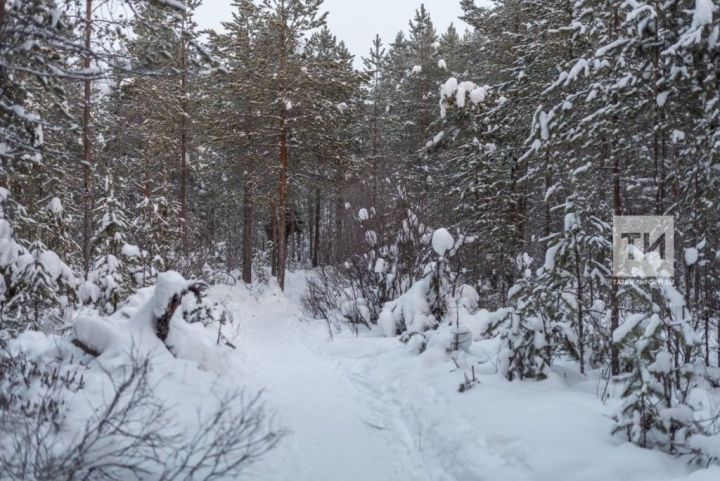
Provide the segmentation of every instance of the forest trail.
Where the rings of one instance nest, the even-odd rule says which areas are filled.
[[[510,383],[495,373],[491,362],[478,366],[481,384],[465,395],[456,393],[462,374],[444,354],[429,350],[421,356],[409,352],[397,339],[342,333],[330,341],[324,322],[301,322],[300,297],[305,285],[305,273],[289,273],[286,293],[272,287],[216,286],[210,289],[210,297],[227,305],[234,317],[234,332],[225,333],[237,347],[226,359],[225,374],[230,384],[263,390],[268,410],[276,414],[277,426],[288,431],[279,446],[246,471],[243,478],[272,481],[475,481],[501,479],[505,481],[574,481],[581,478],[591,481],[704,481],[718,478],[718,469],[695,471],[682,462],[659,452],[622,445],[609,435],[610,414],[616,407],[603,405],[596,395],[596,380],[572,380],[571,370],[560,370],[545,383]],[[475,344],[476,355],[490,354],[495,345],[492,340]]]
[[[299,304],[293,294],[265,293],[260,301],[249,296],[238,298],[238,288],[219,293],[216,289],[214,295],[229,306],[239,327],[233,339],[237,346],[236,366],[229,367],[242,378],[239,383],[264,388],[268,408],[277,413],[277,424],[289,432],[277,448],[252,467],[246,475],[250,479],[256,478],[265,481],[360,481],[429,480],[416,453],[389,426],[384,412],[366,408],[376,404],[370,392],[358,387],[336,363],[311,348],[317,333],[310,334],[298,320]]]

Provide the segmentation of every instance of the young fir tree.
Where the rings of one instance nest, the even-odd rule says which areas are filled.
[[[116,311],[119,303],[125,298],[132,286],[129,276],[129,272],[122,259],[123,249],[125,245],[125,238],[128,225],[123,207],[115,195],[110,178],[105,179],[105,194],[97,203],[96,211],[100,220],[94,236],[95,256],[93,267],[88,280],[98,286],[97,299],[93,300],[101,311],[110,314]]]
[[[692,401],[691,395],[694,390],[705,386],[705,366],[697,355],[700,338],[691,326],[682,294],[668,284],[660,284],[654,290],[636,293],[637,302],[642,308],[639,312],[628,317],[620,327],[613,332],[613,341],[622,346],[621,362],[630,369],[615,379],[622,385],[623,402],[615,418],[614,432],[623,434],[628,440],[641,447],[662,449],[672,454],[699,454],[692,443],[692,437],[705,432],[695,413],[703,408]]]
[[[14,295],[7,303],[5,310],[17,323],[27,329],[40,329],[48,320],[59,317],[59,312],[51,312],[51,308],[60,307],[65,307],[75,298],[76,280],[74,275],[68,266],[64,264],[54,252],[47,249],[41,241],[34,241],[25,253],[18,257],[11,280]]]
[[[13,275],[17,268],[17,261],[19,256],[25,252],[23,248],[17,240],[15,230],[13,226],[13,217],[10,212],[17,206],[11,198],[8,190],[0,186],[0,328],[6,328],[3,325],[8,315],[6,308],[7,304],[17,295],[17,289],[13,280]]]

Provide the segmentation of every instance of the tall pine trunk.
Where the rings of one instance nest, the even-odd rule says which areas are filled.
[[[271,221],[270,225],[271,237],[272,248],[271,263],[271,275],[277,278],[278,272],[278,257],[277,253],[278,253],[277,245],[278,241],[277,208],[276,200],[271,200]]]
[[[611,375],[616,376],[620,374],[619,350],[617,344],[612,341],[612,335],[619,326],[619,314],[620,310],[619,303],[619,288],[618,279],[613,278],[611,289],[611,317],[610,324],[611,338],[610,342],[611,358]],[[620,170],[619,159],[616,153],[613,152],[612,178],[613,180],[613,211],[615,216],[622,215],[621,193],[620,186]]]
[[[189,254],[187,194],[188,171],[187,162],[187,50],[185,34],[186,24],[186,18],[183,14],[180,48],[181,79],[180,104],[180,199],[181,232],[183,252],[186,258]]]
[[[320,211],[321,213],[320,193],[319,189],[315,189],[314,210],[314,225],[313,250],[312,267],[319,267],[319,256],[321,236],[320,233]]]
[[[253,231],[253,211],[252,188],[250,180],[246,178],[243,185],[243,191],[244,197],[243,202],[243,243],[242,266],[242,275],[243,281],[247,284],[252,283],[252,263]]]
[[[284,290],[285,284],[285,266],[287,254],[287,239],[286,234],[287,212],[287,179],[288,157],[287,134],[286,117],[284,109],[281,116],[280,137],[280,169],[279,180],[278,203],[278,221],[277,250],[278,268],[277,273],[278,283],[281,290]]]
[[[92,210],[93,206],[92,183],[92,148],[90,128],[91,116],[91,80],[85,79],[84,85],[83,128],[83,242],[82,246],[83,252],[83,267],[86,275],[91,267],[92,245]],[[91,58],[90,54],[92,33],[92,15],[93,7],[92,0],[86,0],[84,43],[85,48],[84,67],[88,72],[91,66]]]

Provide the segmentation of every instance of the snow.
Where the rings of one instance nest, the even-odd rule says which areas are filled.
[[[78,296],[81,303],[86,304],[95,304],[99,299],[101,295],[100,289],[95,283],[90,280],[85,280],[80,286],[78,290]]]
[[[475,87],[470,93],[470,98],[472,103],[477,105],[478,104],[484,102],[487,96],[487,87]]]
[[[238,349],[227,367],[239,378],[267,388],[267,400],[278,413],[278,422],[291,432],[281,445],[252,469],[253,476],[264,481],[308,480],[381,481],[467,481],[471,480],[552,481],[695,481],[717,479],[720,468],[694,471],[687,463],[656,451],[640,449],[611,436],[612,414],[618,409],[615,400],[604,405],[595,392],[598,380],[594,372],[585,379],[562,367],[553,368],[547,381],[508,382],[494,371],[499,345],[491,340],[472,343],[466,352],[448,354],[441,347],[453,337],[450,327],[436,341],[439,346],[418,354],[416,349],[423,337],[418,333],[406,346],[394,338],[343,333],[330,340],[323,322],[297,322],[298,273],[287,279],[291,292],[285,295],[273,289],[256,298],[244,288],[217,287],[210,290],[215,299],[225,301],[239,318]],[[457,392],[465,370],[474,365],[480,383],[466,393]]]
[[[208,397],[241,386],[253,391],[264,389],[268,409],[276,415],[276,424],[289,432],[280,444],[246,472],[246,478],[267,481],[305,480],[462,481],[471,480],[552,481],[710,481],[720,476],[720,467],[696,470],[690,464],[657,451],[640,449],[609,434],[618,404],[614,397],[605,404],[597,397],[598,372],[589,372],[586,378],[577,375],[575,367],[557,363],[546,381],[509,382],[498,374],[499,341],[482,339],[478,331],[509,311],[469,313],[477,307],[478,294],[470,285],[460,288],[460,298],[469,302],[459,307],[460,327],[442,326],[437,330],[413,336],[406,346],[394,337],[378,337],[375,332],[341,333],[331,340],[323,321],[300,322],[299,302],[307,273],[288,272],[286,293],[273,286],[216,286],[209,289],[210,299],[227,305],[236,323],[224,329],[237,350],[215,347],[216,329],[173,321],[173,329],[178,328],[173,355],[152,335],[145,340],[141,331],[150,328],[147,315],[188,285],[179,274],[161,275],[158,288],[142,289],[111,319],[79,319],[74,328],[105,353],[86,371],[87,388],[68,400],[75,420],[89,415],[112,386],[107,377],[126,361],[129,349],[152,348],[151,383],[170,403],[173,418],[185,429],[191,429],[198,413],[208,411]],[[60,350],[76,350],[60,339],[28,331],[11,342],[10,349],[23,351],[31,359],[41,361],[55,357]],[[693,438],[693,442],[707,451],[720,452],[718,436]],[[665,419],[685,419],[692,412],[681,405],[662,412]],[[472,368],[479,382],[466,393],[457,390]],[[660,373],[672,363],[662,351],[651,368]],[[447,352],[455,337],[460,336],[459,351]],[[422,350],[427,335],[427,349]]]
[[[697,28],[712,24],[713,20],[713,15],[718,7],[714,5],[713,0],[696,0],[693,15],[692,27]]]
[[[634,314],[630,316],[612,333],[613,341],[615,344],[622,342],[630,333],[633,330],[643,321],[648,317],[644,314]]]
[[[444,59],[440,59],[438,63],[438,68],[445,70],[447,70],[447,64],[445,60]]]
[[[53,197],[48,204],[47,208],[50,213],[57,217],[62,216],[63,212],[63,208],[61,200],[57,197]]]
[[[653,373],[664,374],[668,374],[672,371],[673,365],[673,357],[671,353],[666,351],[662,351],[657,353],[655,361],[651,364],[647,368],[649,372]]]
[[[627,44],[628,40],[624,38],[620,38],[598,49],[595,54],[596,57],[601,57],[610,51],[622,45]]]
[[[542,140],[548,140],[550,136],[548,123],[550,119],[547,113],[541,110],[538,117],[538,122],[540,127],[541,135]]]
[[[412,74],[415,75],[422,73],[422,66],[418,65],[414,65],[412,69]]]
[[[453,96],[457,90],[458,86],[458,80],[454,77],[450,77],[441,88],[441,93],[442,97],[447,98]]]
[[[564,220],[564,232],[568,233],[571,232],[577,228],[579,228],[580,224],[579,220],[576,214],[571,212],[566,214]]]
[[[367,209],[363,208],[359,210],[358,215],[358,219],[363,222],[368,220],[370,217]]]
[[[589,71],[589,65],[586,59],[579,59],[576,63],[568,73],[564,83],[567,87],[570,83],[579,78],[580,74],[588,75]]]
[[[127,257],[134,258],[141,257],[142,255],[140,248],[137,246],[129,244],[124,244],[122,248],[122,254]]]
[[[13,230],[10,224],[7,220],[0,218],[0,267],[4,268],[16,262],[20,253],[20,248],[13,238]]]
[[[74,324],[74,334],[77,339],[101,354],[100,359],[107,362],[125,362],[127,353],[132,351],[139,355],[169,355],[169,351],[155,333],[155,320],[164,314],[171,299],[191,286],[195,282],[185,280],[178,272],[169,271],[158,275],[156,287],[141,290],[128,302],[143,305],[129,317],[123,316],[121,312],[109,318],[87,317],[79,317]],[[173,355],[180,358],[195,361],[208,368],[214,356],[213,347],[202,336],[198,336],[197,326],[188,324],[182,319],[179,308],[170,322],[170,328],[165,344],[173,349]],[[90,297],[95,293],[89,289],[84,295]]]
[[[55,252],[47,250],[41,252],[39,260],[44,269],[51,275],[52,279],[62,279],[69,284],[75,285],[76,281],[75,275],[72,270],[63,262]]]
[[[686,136],[684,132],[676,129],[673,129],[672,134],[672,143],[676,143],[680,142],[684,140]]]
[[[399,328],[404,325],[408,332],[423,332],[435,326],[437,321],[431,312],[430,306],[427,299],[430,288],[429,275],[411,285],[410,289],[397,299],[386,303],[379,316],[378,323],[381,330],[381,334],[387,337],[394,337],[397,333]]]
[[[432,237],[432,247],[436,254],[442,257],[443,256],[454,247],[455,242],[453,237],[445,228],[441,228],[434,231]]]
[[[476,84],[470,81],[463,81],[458,85],[456,95],[456,103],[459,108],[464,108],[465,106],[468,92],[474,91],[477,87]]]
[[[178,0],[159,0],[160,3],[178,10],[182,12],[185,12],[186,8],[182,1]]]
[[[547,249],[546,252],[544,266],[545,271],[549,272],[555,269],[555,259],[558,251],[560,247],[560,243]]]
[[[684,252],[685,262],[687,266],[694,266],[697,262],[699,257],[699,253],[698,249],[693,247],[694,248],[687,248]]]

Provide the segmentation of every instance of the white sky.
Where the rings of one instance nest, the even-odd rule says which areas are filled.
[[[360,56],[366,56],[370,49],[375,34],[379,34],[386,46],[392,42],[400,29],[407,31],[408,21],[414,17],[415,11],[423,2],[431,16],[436,29],[440,34],[453,22],[460,32],[464,31],[468,26],[458,18],[461,13],[460,0],[325,0],[323,11],[329,11],[328,23],[331,30],[339,39],[344,41],[350,50],[356,57],[356,65],[360,65]],[[196,13],[196,20],[201,28],[217,29],[221,27],[220,22],[231,19],[231,0],[205,0]]]

